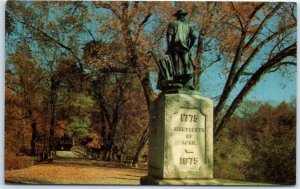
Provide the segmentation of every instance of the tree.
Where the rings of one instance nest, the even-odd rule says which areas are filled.
[[[226,23],[228,29],[228,33],[224,24],[224,34],[231,37],[234,36],[235,40],[230,38],[233,43],[231,51],[226,52],[224,48],[226,43],[222,44],[223,49],[227,59],[231,61],[228,75],[222,93],[214,110],[215,122],[214,120],[215,130],[215,138],[218,139],[222,130],[226,125],[228,121],[240,103],[255,86],[260,81],[262,77],[268,73],[276,71],[281,67],[292,65],[296,65],[295,61],[296,53],[296,39],[295,35],[296,23],[294,7],[295,9],[295,4],[276,3],[251,3],[247,4],[233,3],[226,3],[223,10],[230,14],[224,16],[230,17],[233,23]],[[236,96],[229,94],[239,85],[243,86]],[[224,108],[226,103],[229,108]],[[228,35],[229,32],[235,35]],[[274,21],[276,25],[273,27]],[[222,41],[228,42],[226,39]]]
[[[6,71],[7,73],[6,78],[7,86],[10,90],[10,95],[14,96],[16,97],[12,99],[19,99],[16,101],[9,101],[13,98],[7,96],[7,102],[5,103],[13,105],[19,108],[22,114],[17,115],[18,117],[10,118],[17,120],[28,120],[30,124],[31,128],[30,154],[32,156],[36,155],[36,147],[38,120],[40,119],[39,114],[41,111],[41,107],[39,103],[41,101],[39,97],[42,87],[41,88],[42,81],[44,77],[40,69],[34,59],[27,54],[21,52],[17,52],[15,56],[11,57],[11,58],[6,65]]]
[[[14,95],[14,91],[10,89],[12,87],[7,85],[6,84],[5,91],[5,106],[6,104],[5,113],[5,154],[18,154],[23,147],[24,147],[27,142],[28,133],[27,128],[26,119],[22,119],[23,117],[22,107],[18,106],[19,105],[15,102],[19,102],[21,101],[20,97]],[[20,141],[17,144],[16,141]],[[30,140],[30,135],[29,138]]]
[[[77,67],[82,70],[81,62],[76,66],[76,60],[79,60],[75,52],[76,43],[72,44],[72,39],[66,40],[66,35],[62,38],[57,34],[60,32],[65,32],[69,31],[68,27],[75,22],[74,16],[64,17],[61,19],[49,19],[48,14],[56,10],[55,6],[64,5],[66,9],[72,9],[73,5],[77,7],[76,3],[72,4],[54,3],[53,6],[48,6],[47,3],[39,2],[28,2],[27,7],[25,7],[23,3],[11,2],[9,1],[6,6],[6,13],[10,16],[7,22],[12,26],[18,25],[23,27],[21,32],[13,26],[8,36],[14,38],[14,34],[19,33],[21,37],[17,39],[28,44],[28,46],[34,59],[38,60],[45,74],[46,79],[49,83],[45,82],[45,90],[50,92],[43,94],[46,100],[43,105],[46,105],[45,110],[50,112],[49,118],[50,121],[48,154],[55,149],[55,128],[59,119],[63,118],[66,119],[63,114],[58,116],[59,106],[58,98],[60,98],[59,93],[63,87],[69,87],[76,90],[81,87],[82,81],[79,86],[75,79],[74,75],[82,76],[81,71],[79,74]],[[12,39],[7,43],[12,47],[16,46],[17,41]],[[74,31],[68,37],[74,37],[75,33]],[[79,22],[77,26],[78,27],[82,26]],[[9,48],[8,53],[14,48]]]
[[[100,111],[99,111],[101,119],[101,128],[100,130],[106,155],[104,157],[105,160],[111,160],[112,156],[112,149],[114,145],[115,141],[115,136],[117,128],[122,120],[124,115],[121,113],[122,109],[125,104],[130,98],[130,86],[129,88],[130,79],[129,79],[122,75],[118,76],[105,74],[106,75],[98,75],[98,78],[92,81],[92,85],[91,92],[98,106]]]
[[[68,124],[67,125],[66,130],[66,134],[67,136],[72,138],[73,140],[73,146],[77,145],[76,144],[76,139],[84,138],[85,137],[89,134],[90,120],[86,117],[72,116],[74,117],[70,117],[70,120]]]

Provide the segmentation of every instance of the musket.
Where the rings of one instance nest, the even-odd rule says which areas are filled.
[[[171,72],[172,76],[173,78],[176,74],[177,75],[175,67],[173,58],[172,57],[170,52],[165,53],[168,55],[171,65],[172,74]]]
[[[190,51],[189,53],[189,58],[191,63],[193,67],[194,70],[196,66],[193,61],[191,55]]]
[[[164,73],[162,68],[156,57],[152,51],[147,51],[147,55],[148,54],[152,55],[154,59],[156,64],[158,67],[160,72],[165,80],[167,80],[167,78]]]

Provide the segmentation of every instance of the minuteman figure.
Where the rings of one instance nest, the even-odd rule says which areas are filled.
[[[169,23],[166,35],[167,37],[167,50],[166,54],[168,54],[173,64],[174,68],[174,76],[186,76],[190,78],[191,78],[192,75],[191,64],[192,63],[189,52],[195,43],[196,37],[192,28],[188,22],[186,20],[187,13],[183,10],[179,10],[173,15],[175,16],[177,20],[173,22]],[[180,63],[181,62],[182,67],[181,69]]]

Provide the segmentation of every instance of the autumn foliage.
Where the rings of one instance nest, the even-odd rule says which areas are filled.
[[[236,115],[230,122],[228,128],[224,132],[219,141],[215,147],[215,172],[217,177],[226,178],[235,178],[241,180],[249,180],[263,182],[267,182],[289,184],[295,184],[296,180],[296,113],[294,104],[288,104],[284,102],[275,107],[268,104],[251,103],[255,105],[257,110],[253,112],[250,108],[252,106],[244,106],[242,111],[245,114]]]

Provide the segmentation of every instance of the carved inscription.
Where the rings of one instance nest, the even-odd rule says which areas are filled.
[[[204,163],[205,155],[205,116],[197,109],[190,109],[180,108],[173,116],[173,129],[172,143],[177,147],[172,149],[173,159],[174,163],[178,165],[182,170],[196,171],[200,170]]]
[[[181,114],[181,122],[189,122],[187,121],[192,122],[198,122],[199,117],[198,116],[198,115],[193,114],[195,115],[189,114]]]
[[[180,160],[180,164],[186,165],[187,164],[193,165],[192,164],[194,165],[198,163],[198,158],[185,158],[181,157]]]
[[[178,131],[189,132],[203,132],[206,130],[203,128],[194,128],[180,127],[174,127],[174,131]]]

